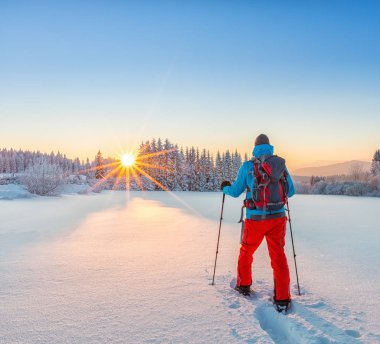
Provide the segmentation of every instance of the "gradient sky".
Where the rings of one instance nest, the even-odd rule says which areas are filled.
[[[107,155],[113,155],[123,147],[129,148],[144,140],[159,136],[183,146],[194,145],[212,150],[238,149],[242,153],[250,153],[255,135],[263,132],[269,135],[279,154],[283,155],[291,168],[304,166],[318,160],[340,161],[356,159],[369,160],[380,144],[380,1],[374,1],[180,1],[35,1],[0,0],[0,147],[62,152],[71,157],[92,158],[99,148]]]

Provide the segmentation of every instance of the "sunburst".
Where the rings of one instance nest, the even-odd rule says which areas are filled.
[[[126,153],[120,157],[120,164],[124,167],[126,168],[131,167],[135,164],[136,160],[136,156],[132,154]]]
[[[121,181],[125,179],[125,188],[128,192],[131,187],[131,182],[134,181],[138,186],[140,190],[144,190],[144,187],[140,177],[143,176],[155,184],[160,188],[166,191],[170,190],[152,176],[146,171],[146,168],[166,171],[170,171],[169,168],[148,162],[152,159],[160,155],[164,155],[177,150],[177,148],[173,148],[171,149],[163,150],[158,152],[150,153],[138,152],[134,151],[130,152],[123,152],[118,155],[118,159],[114,162],[105,164],[80,171],[80,173],[94,171],[107,170],[107,173],[93,185],[91,189],[95,190],[101,185],[112,178],[116,178],[112,189],[115,190],[119,187]]]
[[[122,152],[118,155],[118,159],[114,162],[109,163],[83,170],[78,172],[80,173],[92,171],[107,170],[109,171],[90,188],[93,190],[97,189],[101,185],[112,178],[115,178],[114,184],[111,190],[117,190],[122,180],[125,179],[125,190],[130,191],[132,180],[136,183],[140,190],[144,191],[144,186],[140,177],[143,176],[163,190],[168,192],[171,196],[193,213],[199,215],[198,211],[192,207],[165,186],[146,171],[146,168],[171,172],[171,170],[167,167],[151,163],[151,158],[177,151],[177,148],[173,148],[164,150],[157,152],[145,152],[141,149],[138,151]]]

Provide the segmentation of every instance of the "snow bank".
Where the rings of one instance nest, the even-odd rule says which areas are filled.
[[[20,185],[12,184],[8,184],[4,185],[0,185],[0,200],[8,200],[33,197],[32,196],[32,194],[27,191],[24,186]]]
[[[24,185],[16,184],[6,184],[4,185],[0,185],[0,200],[10,200],[26,198],[35,197],[40,197],[33,194],[28,191]],[[56,196],[61,195],[87,194],[92,193],[90,186],[87,184],[63,184],[56,190]]]

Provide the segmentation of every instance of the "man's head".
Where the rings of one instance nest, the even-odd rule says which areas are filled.
[[[264,134],[261,134],[257,136],[255,140],[255,146],[261,145],[264,144],[270,144],[268,136]]]

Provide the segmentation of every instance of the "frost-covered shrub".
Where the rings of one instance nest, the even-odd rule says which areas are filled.
[[[314,194],[325,194],[325,190],[328,184],[326,181],[319,181],[313,185],[311,189],[311,193]]]
[[[311,187],[309,183],[299,182],[300,181],[295,181],[294,184],[295,190],[297,194],[308,194],[310,193],[310,189]]]
[[[76,174],[78,175],[69,175],[67,178],[67,182],[71,184],[75,184],[82,185],[87,183],[87,179],[89,179],[84,175]]]
[[[372,176],[372,177],[369,182],[369,186],[371,190],[369,196],[380,197],[380,175],[375,175],[377,176]]]
[[[59,186],[63,184],[64,180],[63,171],[61,167],[57,164],[51,164],[46,158],[42,158],[37,160],[34,164],[30,166],[26,169],[22,179],[23,184],[24,184],[29,192],[39,195],[55,195]]]
[[[14,173],[10,174],[11,173],[1,173],[0,176],[0,185],[15,184],[17,179]]]
[[[312,193],[316,194],[337,195],[360,196],[371,195],[371,188],[370,184],[362,181],[350,182],[344,181],[346,182],[320,182],[314,185],[312,189]]]
[[[362,182],[354,182],[350,183],[347,184],[349,184],[346,189],[345,194],[345,195],[354,196],[363,196],[369,194],[371,190],[369,184]]]
[[[343,184],[345,183],[330,182],[326,187],[324,191],[326,195],[344,195],[345,193],[344,186]]]

